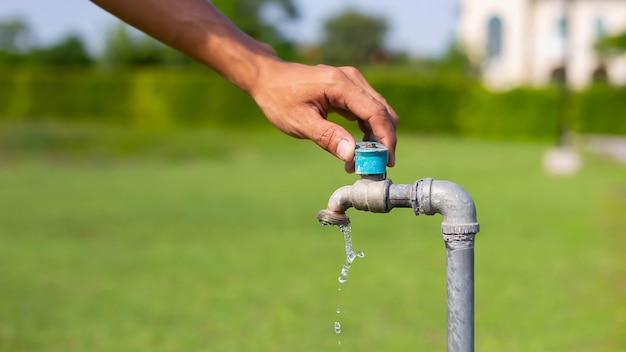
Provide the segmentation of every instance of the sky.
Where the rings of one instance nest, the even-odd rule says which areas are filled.
[[[384,17],[388,20],[389,27],[388,44],[390,48],[407,51],[414,56],[435,56],[444,52],[453,39],[457,14],[457,0],[295,0],[301,14],[301,18],[288,24],[281,21],[281,27],[285,34],[299,42],[314,43],[322,37],[323,20],[347,8],[351,8]],[[1,0],[0,5],[0,18],[19,17],[27,20],[34,30],[37,40],[42,43],[48,43],[57,39],[70,32],[78,33],[87,41],[91,50],[96,52],[101,49],[104,41],[104,34],[117,20],[88,0]],[[276,18],[276,13],[270,10],[267,14],[270,18]]]

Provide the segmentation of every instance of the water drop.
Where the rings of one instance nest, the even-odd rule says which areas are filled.
[[[341,325],[340,322],[336,321],[334,323],[334,330],[335,334],[340,334],[342,333],[341,329]]]

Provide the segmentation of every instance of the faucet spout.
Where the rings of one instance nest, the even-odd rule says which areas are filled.
[[[327,208],[320,211],[317,216],[318,221],[323,225],[347,225],[351,222],[345,212],[352,206],[351,198],[352,186],[343,186],[336,190],[329,199]]]
[[[352,207],[352,202],[351,198],[353,186],[351,185],[341,187],[334,192],[329,199],[327,206],[327,210],[338,213],[345,213],[348,209]]]
[[[389,195],[389,190],[391,185],[391,181],[387,179],[378,180],[370,178],[363,178],[356,181],[353,185],[341,187],[334,192],[329,199],[326,209],[321,210],[318,214],[318,221],[325,225],[344,225],[349,223],[349,219],[345,212],[350,208],[378,213],[384,213],[389,212],[392,208]]]

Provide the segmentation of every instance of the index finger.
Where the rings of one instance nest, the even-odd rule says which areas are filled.
[[[372,87],[367,80],[359,70],[354,67],[349,66],[341,67],[340,68],[346,75],[358,85],[359,85],[364,89],[374,98],[386,107],[393,123],[397,127],[399,119],[398,115],[385,98]]]
[[[388,148],[389,152],[389,157],[388,166],[393,166],[395,163],[395,150],[397,141],[395,124],[386,107],[360,87],[352,83],[337,85],[325,92],[330,104],[334,107],[346,110],[352,113],[370,126],[374,136],[377,140]]]

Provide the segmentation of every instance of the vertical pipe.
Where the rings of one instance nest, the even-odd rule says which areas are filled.
[[[444,235],[447,255],[447,282],[448,334],[448,352],[474,352],[474,234],[468,235]]]

